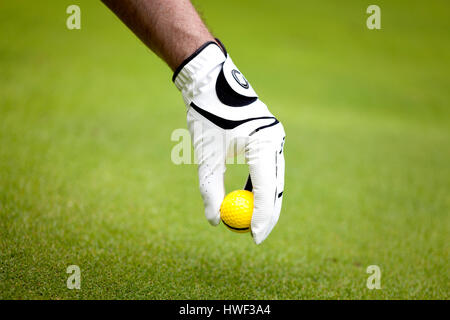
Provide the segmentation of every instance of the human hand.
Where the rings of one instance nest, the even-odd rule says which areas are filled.
[[[285,134],[283,126],[269,111],[265,104],[259,100],[257,95],[249,83],[236,67],[227,53],[218,46],[216,42],[211,41],[202,46],[175,71],[173,79],[177,88],[181,91],[187,108],[187,122],[193,143],[198,166],[200,189],[204,204],[206,218],[213,226],[220,223],[220,207],[225,195],[224,178],[227,158],[243,152],[250,174],[246,189],[253,188],[254,198],[254,209],[251,224],[251,230],[254,241],[258,244],[265,240],[278,221],[281,209],[284,186],[284,170],[285,165],[283,148],[285,140]]]

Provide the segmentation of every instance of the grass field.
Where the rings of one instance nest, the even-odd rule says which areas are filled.
[[[286,134],[286,180],[284,204],[279,223],[264,244],[256,247],[248,234],[231,233],[223,226],[211,228],[205,219],[194,165],[174,165],[169,157],[176,142],[169,140],[173,129],[186,127],[183,100],[171,81],[170,69],[139,42],[99,1],[0,1],[0,299],[449,299],[450,159],[450,40],[449,4],[444,1],[375,1],[381,8],[381,30],[366,29],[367,1],[268,1],[194,1],[212,31],[224,42],[234,61],[275,115],[284,123]],[[226,184],[228,191],[244,186],[246,166],[230,166]],[[68,4],[79,4],[82,14],[82,30],[67,30],[66,23]],[[82,273],[81,291],[66,289],[67,265],[79,265]],[[368,265],[381,267],[381,290],[369,290],[366,285]]]

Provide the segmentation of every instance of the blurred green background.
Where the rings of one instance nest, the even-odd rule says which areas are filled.
[[[0,299],[407,299],[449,299],[449,290],[450,90],[450,4],[446,1],[268,1],[194,1],[212,32],[223,41],[234,61],[275,115],[283,122],[287,135],[285,150],[287,167],[284,205],[278,225],[263,244],[255,247],[249,235],[229,232],[223,225],[212,229],[204,218],[195,165],[174,165],[169,158],[175,143],[169,139],[174,128],[185,128],[185,109],[180,95],[170,80],[171,70],[143,45],[100,1],[0,1]],[[81,30],[66,29],[66,7],[72,3],[81,6]],[[81,291],[66,289],[67,265],[79,265],[82,273]],[[245,166],[233,166],[227,177],[227,191],[243,186],[246,175]],[[381,6],[381,30],[368,30],[366,8],[372,3]],[[366,285],[368,265],[381,267],[381,290],[369,290]]]

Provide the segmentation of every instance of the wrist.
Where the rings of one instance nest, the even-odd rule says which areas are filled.
[[[205,74],[222,63],[227,59],[223,49],[223,44],[221,47],[218,42],[210,40],[204,43],[182,62],[175,70],[172,79],[178,89],[181,91],[190,87],[199,74]]]

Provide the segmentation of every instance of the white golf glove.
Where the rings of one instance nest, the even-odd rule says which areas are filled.
[[[257,95],[249,83],[236,67],[222,45],[223,50],[213,41],[206,43],[180,65],[174,73],[173,80],[176,86],[181,92],[187,108],[187,123],[191,136],[197,161],[201,195],[204,202],[206,219],[214,226],[220,223],[220,207],[225,195],[224,178],[226,167],[226,159],[240,153],[245,154],[245,160],[249,167],[250,174],[245,188],[254,192],[254,210],[251,223],[251,230],[254,241],[258,244],[265,240],[277,222],[280,214],[284,187],[284,158],[283,149],[285,134],[283,126],[269,111],[265,104],[259,100]]]

